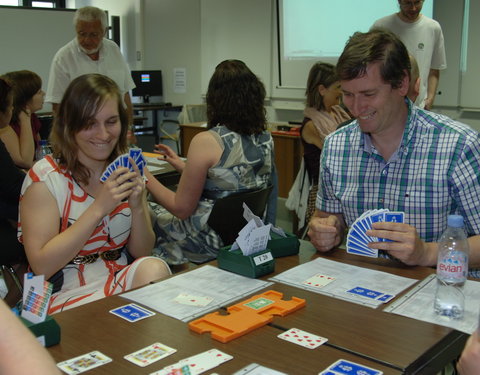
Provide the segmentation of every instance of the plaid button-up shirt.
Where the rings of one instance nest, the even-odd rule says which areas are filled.
[[[437,241],[447,226],[447,216],[454,213],[462,215],[465,220],[465,226],[468,236],[480,234],[480,138],[478,133],[467,126],[445,116],[426,111],[412,105],[411,101],[405,100],[409,108],[406,126],[400,146],[388,161],[385,161],[372,144],[369,135],[362,133],[356,120],[326,137],[320,164],[320,179],[316,205],[318,209],[331,213],[342,213],[349,227],[365,210],[387,208],[391,211],[405,211],[405,223],[415,226],[420,236],[425,242]]]

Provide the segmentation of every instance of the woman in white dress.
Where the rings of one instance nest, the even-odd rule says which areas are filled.
[[[150,254],[155,240],[146,200],[145,184],[136,165],[133,172],[125,167],[118,167],[103,184],[100,179],[106,167],[118,156],[127,151],[127,117],[117,85],[108,77],[97,74],[89,74],[77,78],[71,83],[62,100],[50,136],[53,155],[48,155],[34,165],[28,174],[23,185],[20,206],[19,238],[23,242],[29,263],[35,274],[42,274],[56,285],[49,312],[53,313],[146,284],[171,274],[168,265],[156,257],[145,257]]]

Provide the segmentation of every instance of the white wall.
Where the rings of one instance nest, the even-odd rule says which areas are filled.
[[[208,79],[214,59],[231,57],[245,59],[254,72],[265,77],[264,82],[270,86],[266,89],[272,96],[268,110],[269,119],[275,121],[300,120],[302,116],[303,99],[290,99],[288,94],[280,94],[274,86],[276,80],[272,78],[277,74],[276,47],[275,0],[191,0],[70,0],[66,3],[72,7],[92,5],[107,9],[110,15],[117,15],[121,17],[121,44],[128,63],[132,69],[162,69],[164,78],[164,100],[177,104],[194,104],[203,102],[204,87]],[[448,70],[442,73],[440,90],[449,94],[439,98],[436,110],[480,130],[480,113],[462,110],[459,106],[456,94],[460,83],[458,47],[461,42],[459,30],[461,23],[461,8],[464,1],[436,0],[436,14],[442,26],[447,44]],[[187,88],[186,93],[175,93],[173,83],[173,68],[186,68]],[[228,42],[230,34],[234,36],[232,46]],[[205,51],[209,51],[213,57],[211,61]],[[235,51],[238,55],[232,56]]]
[[[200,53],[201,49],[200,26],[200,0],[145,0],[143,20],[144,46],[143,69],[162,69],[164,92],[164,101],[171,102],[175,104],[195,104],[202,103],[201,92],[201,76]],[[186,93],[175,93],[173,85],[174,81],[173,74],[174,68],[186,68]]]
[[[211,75],[218,63],[227,59],[238,59],[243,61],[262,81],[266,87],[267,96],[270,96],[272,84],[271,74],[272,40],[272,5],[275,1],[269,0],[244,0],[240,1],[234,0],[201,0],[201,62],[202,94],[206,93]]]

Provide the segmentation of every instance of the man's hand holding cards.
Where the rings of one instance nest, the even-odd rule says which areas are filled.
[[[363,213],[351,226],[347,237],[347,253],[371,257],[378,257],[378,250],[369,247],[368,244],[372,242],[380,242],[391,241],[387,239],[369,236],[365,233],[369,230],[373,229],[371,224],[378,222],[389,222],[404,223],[404,212],[391,212],[387,209],[381,209],[379,210],[369,210]]]

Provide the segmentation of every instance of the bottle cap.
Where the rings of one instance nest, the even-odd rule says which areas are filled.
[[[448,226],[458,228],[463,227],[464,221],[463,222],[463,217],[460,215],[449,215],[448,218]]]
[[[48,140],[40,140],[39,143],[40,146],[44,146],[48,145]]]

